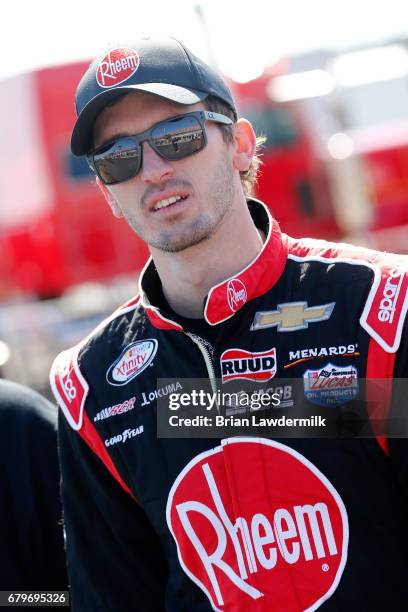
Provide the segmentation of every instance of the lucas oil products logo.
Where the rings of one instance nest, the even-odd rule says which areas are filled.
[[[346,563],[348,542],[348,520],[345,507],[337,491],[329,481],[312,463],[292,448],[271,440],[252,438],[233,438],[222,441],[221,446],[205,451],[190,461],[178,476],[170,491],[167,504],[167,524],[177,544],[179,560],[185,572],[206,594],[214,610],[270,610],[274,612],[287,612],[291,610],[315,610],[334,593],[339,583]]]
[[[135,73],[139,66],[140,62],[140,58],[136,51],[130,48],[116,48],[109,51],[100,61],[96,70],[96,78],[97,82],[100,87],[107,88],[119,85],[128,80]]]
[[[158,346],[157,340],[153,339],[145,339],[129,344],[115,361],[109,368],[106,374],[106,379],[108,383],[114,386],[124,386],[146,369],[153,360],[156,354]]]
[[[237,348],[233,348],[227,350],[222,353],[220,360],[222,379],[223,383],[236,379],[246,379],[259,382],[267,381],[274,377],[277,369],[276,348],[272,348],[263,352],[251,352]]]
[[[311,402],[317,405],[326,406],[339,406],[351,400],[357,395],[359,390],[357,369],[353,366],[341,367],[329,363],[322,368],[315,370],[306,370],[303,375],[304,391],[305,397]]]

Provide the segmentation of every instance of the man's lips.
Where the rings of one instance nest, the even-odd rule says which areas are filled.
[[[164,210],[188,198],[190,194],[184,190],[167,190],[169,191],[164,191],[149,198],[147,202],[147,210],[150,212],[157,212],[160,210]]]

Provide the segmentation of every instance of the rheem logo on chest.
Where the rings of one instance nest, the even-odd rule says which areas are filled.
[[[167,522],[177,544],[180,563],[188,575],[208,596],[214,610],[250,610],[257,600],[262,599],[262,609],[278,612],[315,610],[333,594],[340,580],[346,562],[348,541],[348,521],[345,507],[337,491],[324,475],[309,461],[294,449],[271,440],[252,438],[234,438],[223,441],[221,446],[198,455],[182,471],[171,488],[167,505]]]

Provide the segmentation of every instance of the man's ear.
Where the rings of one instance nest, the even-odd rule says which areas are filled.
[[[114,216],[118,218],[122,218],[123,214],[116,200],[112,194],[107,186],[103,184],[103,182],[98,178],[100,177],[96,177],[96,182],[98,187],[102,193],[105,199],[108,203],[111,209]]]
[[[253,128],[250,122],[244,118],[240,118],[233,126],[234,136],[234,142],[235,148],[233,156],[233,163],[235,168],[241,172],[248,170],[256,151],[256,136]]]

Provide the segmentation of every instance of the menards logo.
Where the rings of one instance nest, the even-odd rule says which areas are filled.
[[[331,356],[348,357],[357,357],[361,354],[357,351],[358,347],[358,343],[353,344],[334,346],[299,349],[295,351],[289,351],[289,363],[283,366],[286,369],[303,362],[315,359],[326,358]]]

